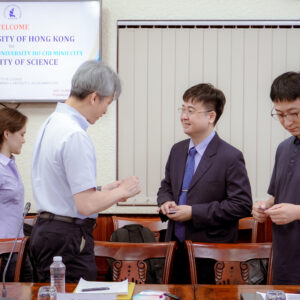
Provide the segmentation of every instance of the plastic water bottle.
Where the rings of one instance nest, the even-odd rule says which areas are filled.
[[[65,293],[65,274],[66,268],[63,262],[62,261],[62,257],[60,256],[57,256],[53,257],[53,262],[50,267],[51,282],[51,286],[55,286],[57,291],[57,293]]]

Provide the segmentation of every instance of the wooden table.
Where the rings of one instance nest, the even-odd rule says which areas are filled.
[[[300,286],[295,286],[283,285],[275,286],[271,285],[267,286],[261,285],[189,285],[154,285],[147,284],[145,285],[136,285],[135,288],[134,295],[144,290],[152,290],[167,291],[180,297],[181,300],[191,300],[195,299],[200,300],[240,300],[241,293],[255,293],[256,291],[265,292],[272,289],[279,289],[289,293],[297,293],[300,288]],[[35,284],[27,283],[7,283],[7,298],[11,297],[20,300],[36,300],[39,287],[48,284],[34,283]],[[75,288],[77,284],[66,284],[66,292],[71,293]],[[0,287],[0,293],[2,293],[2,286]]]
[[[146,284],[146,285],[135,285],[134,295],[144,290],[152,290],[167,291],[180,297],[181,300],[191,300],[195,299],[194,286],[192,285],[172,285],[174,284],[166,285],[161,285],[157,284],[151,285]],[[33,283],[35,284],[29,283],[7,283],[7,297],[15,298],[18,300],[36,300],[39,288],[44,285],[48,285],[49,284]],[[75,288],[77,284],[66,284],[66,292],[71,293]],[[2,286],[1,284],[0,292],[2,293]]]
[[[37,298],[38,291],[40,287],[45,285],[49,285],[50,284],[40,283],[6,283],[7,297],[8,298],[15,298],[18,300],[36,300]],[[67,292],[71,293],[75,288],[77,284],[66,284],[66,292]],[[1,285],[0,290],[0,295],[2,295],[2,282],[0,282]]]
[[[265,292],[269,290],[273,290],[275,289],[284,291],[288,293],[297,293],[300,288],[300,286],[282,285],[195,285],[195,290],[196,300],[214,300],[218,299],[227,300],[240,300],[241,293],[248,293]]]

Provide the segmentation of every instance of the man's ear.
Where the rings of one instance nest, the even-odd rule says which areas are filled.
[[[93,104],[96,102],[97,94],[98,93],[94,92],[90,94],[90,103]]]
[[[214,124],[216,117],[216,112],[214,111],[210,111],[212,112],[209,112],[210,119],[209,120],[210,123]]]
[[[4,130],[3,135],[4,138],[7,139],[8,139],[9,134],[9,130]]]

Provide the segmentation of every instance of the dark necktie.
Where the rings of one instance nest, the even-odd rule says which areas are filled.
[[[179,205],[185,205],[186,203],[187,193],[194,173],[195,155],[197,152],[194,146],[189,151],[188,159],[185,170],[184,176],[181,193],[179,199]],[[184,222],[175,222],[175,234],[179,241],[183,242],[185,238],[185,226]]]

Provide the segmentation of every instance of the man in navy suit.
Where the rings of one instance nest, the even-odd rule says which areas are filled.
[[[223,93],[210,84],[199,84],[188,89],[183,96],[183,103],[179,110],[181,114],[181,121],[184,132],[191,138],[177,143],[172,147],[165,170],[165,177],[158,192],[158,203],[162,220],[169,220],[166,236],[166,241],[174,240],[178,242],[179,247],[175,257],[173,281],[177,283],[188,283],[188,264],[184,247],[184,240],[190,240],[197,242],[230,243],[237,241],[238,233],[238,219],[250,216],[252,204],[251,190],[243,156],[240,151],[224,141],[217,134],[214,128],[222,113],[226,101]],[[198,283],[214,283],[213,262],[205,260],[199,264]]]

